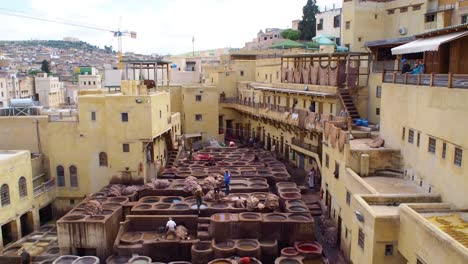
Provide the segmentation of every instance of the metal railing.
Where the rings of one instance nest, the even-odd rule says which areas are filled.
[[[313,144],[301,142],[299,139],[293,138],[292,141],[292,145],[296,146],[309,151],[311,152],[318,153],[318,147],[311,145]]]
[[[53,178],[49,180],[34,188],[33,192],[35,197],[55,187],[55,179]]]
[[[74,111],[69,111],[67,112],[61,112],[57,114],[52,114],[48,115],[48,121],[51,122],[77,122],[79,121],[78,112]]]
[[[456,88],[463,89],[468,89],[468,74],[451,74],[453,73],[445,74],[433,74],[435,73],[427,74],[402,74],[394,72],[390,73],[384,71],[382,75],[382,79],[384,83],[393,83],[411,85],[438,87]]]

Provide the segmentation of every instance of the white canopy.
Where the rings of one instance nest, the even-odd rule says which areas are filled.
[[[391,49],[393,55],[405,54],[422,52],[429,51],[438,51],[440,45],[465,36],[468,35],[468,31],[464,31],[462,32],[457,32],[449,34],[426,38],[419,39]]]

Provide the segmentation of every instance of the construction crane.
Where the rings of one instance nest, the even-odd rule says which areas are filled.
[[[10,9],[0,7],[0,15],[4,15],[18,17],[35,20],[66,25],[71,26],[84,28],[101,31],[112,32],[113,36],[118,38],[118,68],[121,69],[123,68],[122,38],[124,36],[129,36],[134,39],[136,38],[137,34],[135,31],[123,31],[120,29],[121,19],[120,17],[118,29],[117,31],[104,28],[93,26],[85,25],[74,22],[67,21],[62,19],[48,19],[31,15],[21,11]]]

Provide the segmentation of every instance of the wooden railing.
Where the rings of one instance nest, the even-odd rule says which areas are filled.
[[[318,153],[318,147],[311,145],[313,144],[307,143],[302,142],[298,139],[293,138],[292,141],[292,145],[296,146],[309,151],[316,153]]]
[[[435,73],[427,74],[401,74],[394,72],[390,73],[384,71],[382,75],[382,79],[384,83],[393,83],[411,85],[416,85],[423,86],[456,88],[463,89],[468,89],[468,74],[433,74]]]
[[[55,179],[53,178],[49,180],[34,188],[33,192],[35,197],[55,187]]]

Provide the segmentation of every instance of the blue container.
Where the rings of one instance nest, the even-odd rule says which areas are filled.
[[[360,119],[355,119],[354,121],[355,125],[360,126],[362,125],[362,120]]]
[[[368,120],[364,119],[361,120],[362,126],[367,127],[368,127]]]

